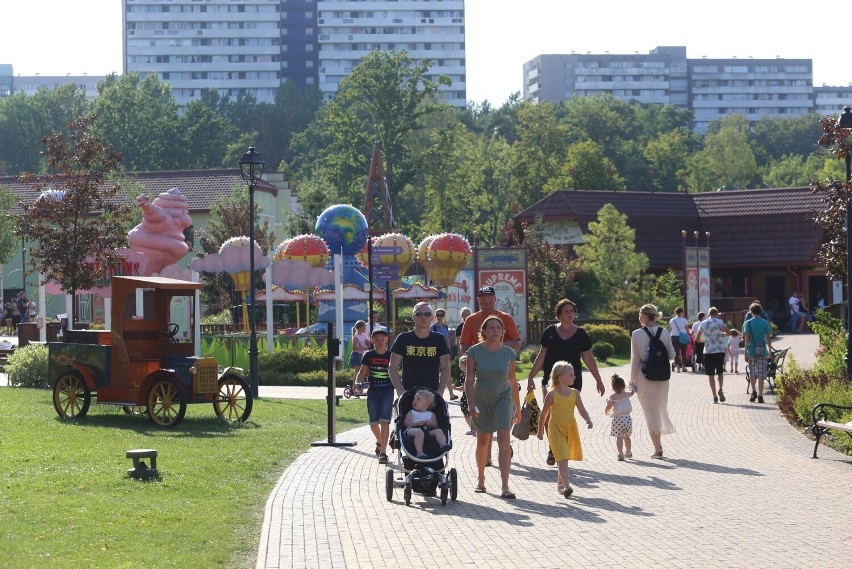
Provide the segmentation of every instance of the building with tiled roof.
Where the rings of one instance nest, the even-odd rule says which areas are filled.
[[[712,192],[692,194],[655,192],[562,190],[552,193],[513,217],[516,230],[541,218],[546,242],[562,245],[581,243],[590,221],[595,221],[600,209],[608,202],[627,217],[627,222],[635,231],[636,250],[648,255],[651,272],[661,273],[670,268],[683,279],[685,246],[710,246],[710,262],[713,285],[711,294],[717,306],[724,310],[728,304],[737,308],[746,300],[728,301],[724,299],[761,299],[765,306],[784,306],[791,292],[802,291],[810,306],[815,306],[817,294],[822,293],[831,301],[831,284],[816,256],[824,237],[822,228],[813,221],[815,213],[822,208],[820,197],[806,187]]]

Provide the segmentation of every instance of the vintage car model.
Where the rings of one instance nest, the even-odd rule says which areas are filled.
[[[53,387],[53,404],[59,416],[67,418],[85,417],[94,394],[97,403],[121,406],[128,415],[141,408],[155,424],[174,427],[184,418],[187,403],[212,403],[217,416],[230,421],[245,421],[250,416],[253,400],[249,385],[240,368],[227,368],[220,372],[215,358],[195,357],[194,321],[198,308],[195,304],[195,292],[202,284],[161,277],[142,277],[114,276],[112,280],[111,331],[68,330],[63,336],[63,341],[49,343],[49,379]]]

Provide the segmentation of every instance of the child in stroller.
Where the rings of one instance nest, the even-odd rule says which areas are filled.
[[[415,393],[412,403],[412,407],[404,418],[405,434],[412,439],[417,458],[422,459],[429,458],[424,452],[424,444],[426,435],[433,437],[440,447],[439,452],[446,452],[451,448],[446,441],[446,437],[440,428],[435,413],[431,411],[435,401],[435,394],[427,389],[420,389]]]
[[[394,431],[392,435],[391,447],[397,450],[404,477],[395,478],[395,469],[390,467],[386,470],[386,496],[388,501],[392,500],[394,487],[404,487],[404,496],[406,505],[410,504],[411,497],[413,492],[427,496],[435,496],[439,488],[441,503],[445,506],[448,495],[455,501],[457,496],[457,473],[455,468],[447,469],[449,462],[448,452],[452,447],[451,429],[448,406],[445,400],[434,391],[413,388],[400,395],[395,404]],[[429,423],[436,425],[431,427],[427,437],[420,424],[425,419],[417,417],[419,412],[429,413]],[[429,403],[429,395],[432,399],[431,411],[427,411]]]

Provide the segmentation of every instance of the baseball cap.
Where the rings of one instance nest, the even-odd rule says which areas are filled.
[[[477,294],[477,296],[488,295],[496,295],[495,289],[491,286],[485,286],[480,288]]]
[[[371,333],[371,337],[376,335],[377,334],[383,334],[387,336],[389,336],[388,330],[384,327],[379,326],[374,329],[373,329]]]

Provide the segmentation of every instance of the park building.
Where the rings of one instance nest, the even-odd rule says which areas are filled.
[[[199,97],[203,89],[215,89],[232,99],[250,94],[260,103],[272,103],[279,85],[287,79],[301,88],[317,87],[326,99],[334,97],[341,81],[370,51],[405,51],[416,60],[430,59],[434,64],[428,75],[446,74],[452,79],[452,87],[442,87],[442,96],[450,104],[464,109],[466,103],[464,0],[428,0],[401,2],[380,1],[252,0],[123,0],[124,72],[136,72],[143,76],[153,73],[170,85],[179,107]]]
[[[727,115],[740,114],[752,123],[762,118],[790,118],[811,113],[837,113],[849,99],[837,104],[843,95],[851,92],[851,88],[813,87],[813,65],[811,59],[769,59],[735,58],[726,59],[688,58],[684,46],[661,46],[647,53],[621,54],[576,54],[540,55],[523,64],[523,95],[526,100],[560,102],[572,97],[607,94],[626,101],[655,104],[670,104],[692,111],[694,115],[693,130],[704,133],[708,125]]]

